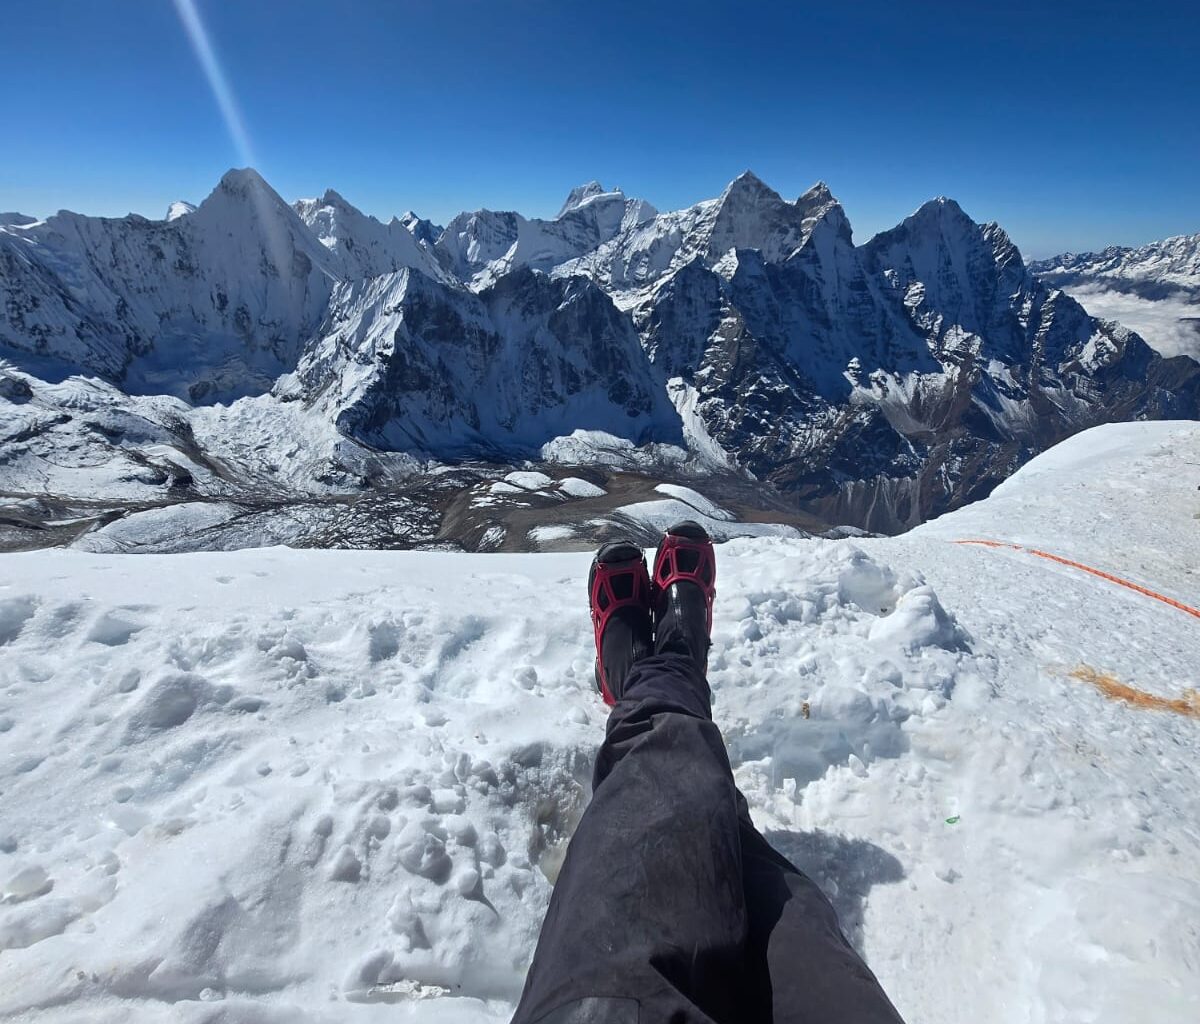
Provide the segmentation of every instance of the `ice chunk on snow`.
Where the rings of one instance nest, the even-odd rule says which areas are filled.
[[[696,491],[690,488],[678,485],[664,483],[656,486],[656,490],[679,500],[689,505],[702,515],[713,519],[724,520],[734,520],[733,515]]]
[[[529,538],[539,545],[545,545],[571,539],[575,534],[575,529],[568,525],[543,525],[532,528],[529,532]]]
[[[961,630],[944,610],[931,587],[922,586],[908,592],[901,597],[894,612],[875,621],[871,626],[869,637],[874,642],[898,642],[911,652],[925,646],[935,646],[950,650],[960,647],[964,640]]]
[[[505,475],[505,481],[510,484],[522,489],[531,491],[543,489],[550,486],[554,483],[553,479],[544,473],[533,471],[515,471]]]
[[[576,477],[567,477],[558,481],[558,489],[573,498],[587,498],[603,496],[607,493],[604,489],[586,480]]]

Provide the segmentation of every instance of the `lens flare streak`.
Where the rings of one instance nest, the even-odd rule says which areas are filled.
[[[255,162],[248,135],[235,96],[215,51],[194,0],[174,0],[174,5],[209,84],[243,166],[254,166]]]

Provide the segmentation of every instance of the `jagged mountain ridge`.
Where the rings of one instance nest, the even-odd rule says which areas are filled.
[[[659,359],[673,337],[686,340],[688,350],[668,366],[696,391],[693,404],[712,438],[747,468],[779,486],[828,519],[893,530],[982,495],[1030,456],[1089,423],[1104,419],[1196,415],[1197,369],[1192,361],[1163,361],[1128,330],[1092,320],[1076,302],[1042,285],[1025,270],[1015,246],[996,225],[975,225],[952,200],[934,200],[899,226],[856,248],[839,207],[813,225],[803,245],[787,259],[773,264],[753,250],[675,275],[640,308],[652,358]],[[682,330],[679,322],[707,316],[706,328]]]
[[[517,213],[482,210],[458,215],[445,228],[434,247],[438,256],[461,280],[478,289],[488,287],[505,274],[527,267],[547,272],[598,247],[621,234],[654,218],[658,212],[643,200],[629,199],[619,190],[608,192],[594,182],[572,191],[555,220],[528,219]]]
[[[426,231],[426,226],[416,218],[407,222],[394,218],[386,224],[359,211],[335,191],[329,188],[320,199],[302,199],[293,204],[296,213],[327,250],[337,258],[339,275],[344,280],[356,281],[396,272],[409,267],[420,270],[423,274],[446,283],[455,283],[417,235]]]
[[[535,456],[552,439],[582,427],[634,441],[685,444],[699,461],[743,468],[831,520],[892,532],[983,494],[1030,456],[1077,430],[1111,419],[1197,415],[1200,367],[1189,360],[1163,360],[1121,326],[1092,319],[1075,301],[1037,281],[998,225],[976,225],[952,200],[933,200],[896,228],[856,247],[845,212],[823,183],[790,203],[747,172],[716,198],[668,214],[592,182],[573,191],[554,221],[487,211],[459,215],[441,231],[412,214],[383,225],[332,193],[288,207],[253,171],[235,171],[195,210],[166,221],[92,219],[72,214],[0,229],[0,285],[5,297],[0,349],[19,366],[41,373],[91,372],[142,394],[157,390],[204,402],[273,388],[280,400],[299,401],[358,444],[438,458]]]

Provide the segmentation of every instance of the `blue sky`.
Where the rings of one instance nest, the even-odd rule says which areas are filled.
[[[409,208],[443,222],[460,209],[485,207],[552,216],[570,186],[594,177],[669,210],[715,194],[748,167],[789,198],[823,178],[843,202],[860,241],[897,222],[932,195],[952,195],[978,220],[998,220],[1030,257],[1200,231],[1200,5],[1193,2],[879,2],[705,3],[412,0],[195,0],[241,115],[255,165],[287,200],[334,188],[367,212],[384,218]],[[244,162],[171,0],[0,0],[4,41],[0,93],[6,98],[0,162],[0,207],[42,216],[63,207],[94,214],[162,216],[171,199],[201,200],[227,168]]]

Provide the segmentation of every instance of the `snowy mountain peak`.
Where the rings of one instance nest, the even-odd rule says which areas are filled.
[[[171,222],[195,212],[196,205],[180,200],[171,203],[168,208],[165,219],[166,221]]]
[[[970,224],[973,228],[977,226],[956,201],[948,197],[940,196],[924,202],[904,223],[923,224],[932,223],[947,224],[951,223]]]
[[[900,245],[912,250],[911,257],[921,263],[926,252],[937,249],[956,257],[956,264],[965,257],[967,252],[981,245],[992,247],[993,240],[1004,250],[1014,248],[1005,234],[1002,239],[992,239],[986,234],[984,226],[972,220],[955,200],[945,197],[937,197],[926,202],[896,227],[881,233],[866,244],[874,252]]]
[[[254,168],[232,168],[225,173],[218,184],[217,190],[236,195],[246,195],[256,192],[264,192],[277,197],[277,193]]]
[[[441,266],[405,223],[394,217],[386,225],[359,210],[333,189],[327,189],[321,198],[299,200],[294,207],[296,214],[327,250],[334,254],[342,264],[342,277],[350,280],[373,277],[398,271],[406,267],[413,268],[434,279],[450,280]]]
[[[785,259],[803,243],[808,233],[804,224],[805,212],[795,205],[786,201],[752,172],[746,170],[728,185],[717,202],[713,216],[708,242],[708,256],[717,260],[731,248],[759,249],[768,262]]]
[[[797,205],[807,208],[826,205],[831,202],[837,202],[825,181],[818,181],[801,195],[797,200]]]
[[[471,212],[462,212],[452,219],[441,234],[434,248],[441,259],[460,280],[474,283],[479,276],[494,277],[488,273],[489,266],[507,255],[517,241],[526,219],[517,212],[482,210]]]
[[[989,222],[981,226],[981,236],[990,246],[998,262],[1015,264],[1020,266],[1025,273],[1026,269],[1025,264],[1018,248],[1004,229],[997,222]]]
[[[408,231],[419,241],[429,246],[433,246],[444,230],[442,226],[435,224],[431,221],[420,217],[410,210],[392,220],[398,223]]]
[[[295,226],[296,214],[292,207],[252,168],[230,169],[221,179],[217,186],[189,216],[189,220],[198,225],[215,226],[223,230],[237,231],[243,229],[248,222],[269,220]]]
[[[321,197],[297,200],[292,207],[309,228],[313,230],[321,241],[329,248],[336,247],[338,238],[334,224],[368,219],[333,190],[327,190]]]
[[[572,189],[556,216],[557,220],[581,205],[587,200],[595,196],[602,195],[606,191],[599,181],[593,180]]]
[[[325,205],[354,209],[345,199],[342,195],[332,188],[327,188],[321,198],[321,202]]]
[[[852,243],[852,228],[842,206],[825,183],[822,181],[815,184],[797,199],[795,205],[803,214],[809,235],[814,234],[821,228],[831,231],[838,238],[848,243]]]
[[[751,202],[769,204],[784,203],[783,198],[750,170],[745,170],[727,185],[720,198],[720,204]]]
[[[0,212],[0,226],[26,226],[32,224],[37,223],[37,218],[32,217],[16,212]]]

